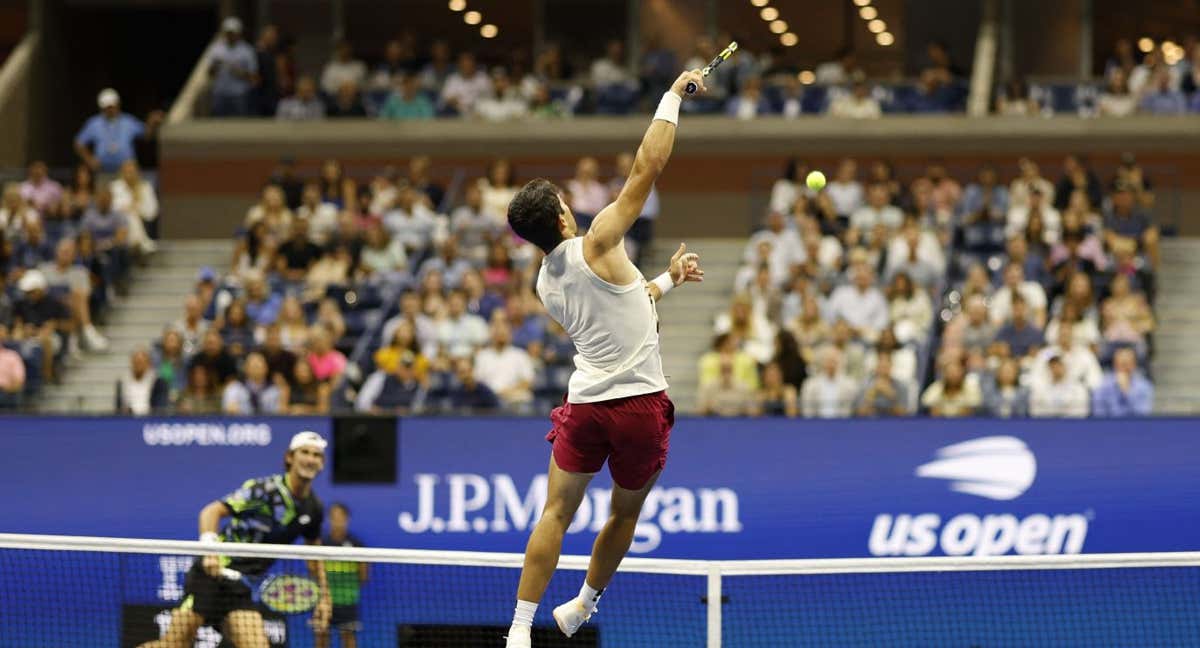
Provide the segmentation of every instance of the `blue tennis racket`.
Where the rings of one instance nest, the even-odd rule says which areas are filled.
[[[319,584],[307,577],[290,574],[284,574],[257,576],[248,576],[237,570],[224,568],[221,573],[226,580],[243,583],[251,592],[253,602],[262,604],[274,612],[288,615],[305,613],[315,609],[321,596]]]

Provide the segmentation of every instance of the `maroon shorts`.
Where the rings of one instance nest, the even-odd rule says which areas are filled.
[[[553,444],[553,456],[559,468],[573,473],[595,473],[600,471],[606,459],[614,482],[623,489],[640,490],[655,473],[664,467],[669,447],[670,431],[674,423],[674,406],[664,391],[654,393],[590,403],[565,403],[551,412],[552,429],[545,438]]]

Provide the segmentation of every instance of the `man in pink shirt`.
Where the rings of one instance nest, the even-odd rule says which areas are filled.
[[[31,163],[28,170],[28,177],[20,186],[20,195],[44,217],[57,215],[60,209],[63,193],[63,186],[48,176],[48,169],[45,163],[39,160]]]
[[[0,402],[4,402],[11,395],[17,395],[23,390],[26,378],[26,373],[23,360],[17,352],[6,347],[0,346],[0,395]],[[9,330],[7,326],[0,324],[0,345],[9,341]]]
[[[572,197],[571,207],[573,211],[590,216],[594,216],[610,203],[611,197],[609,190],[599,180],[599,163],[594,157],[584,157],[579,160],[574,178],[567,181],[566,186]]]
[[[331,334],[325,327],[318,325],[311,328],[309,336],[309,353],[307,359],[316,380],[324,382],[335,382],[341,375],[345,369],[347,361],[345,356],[339,351],[334,348]]]

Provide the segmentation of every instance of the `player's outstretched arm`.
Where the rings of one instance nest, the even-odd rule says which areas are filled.
[[[682,73],[664,96],[658,110],[639,147],[629,176],[616,200],[597,214],[584,241],[594,254],[602,254],[622,244],[623,237],[641,213],[645,202],[659,174],[663,171],[672,152],[678,118],[678,110],[688,82],[694,82],[704,91],[703,78],[699,70],[690,70]]]
[[[221,520],[230,515],[230,508],[222,501],[212,501],[200,511],[198,523],[200,534],[200,541],[217,543]],[[202,558],[202,566],[206,573],[215,578],[220,576],[222,565],[218,555],[207,555]]]
[[[202,537],[210,533],[216,534],[219,530],[220,524],[222,519],[230,515],[229,507],[223,501],[212,501],[201,510],[198,521],[200,534]]]
[[[652,299],[657,302],[672,288],[687,282],[703,282],[704,272],[699,265],[699,254],[686,252],[686,244],[681,243],[679,248],[672,257],[667,271],[647,284],[647,290]]]

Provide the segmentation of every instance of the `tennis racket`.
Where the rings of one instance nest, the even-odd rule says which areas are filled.
[[[261,603],[274,612],[285,614],[301,614],[313,610],[318,604],[320,597],[320,586],[314,581],[306,577],[289,574],[253,577],[245,575],[236,569],[224,568],[221,573],[226,580],[243,583],[251,592],[254,603]]]
[[[738,43],[733,41],[723,50],[706,66],[701,71],[702,76],[707,77],[713,70],[730,57],[738,48]],[[694,82],[688,82],[685,88],[685,92],[690,95],[695,93],[699,86]]]

